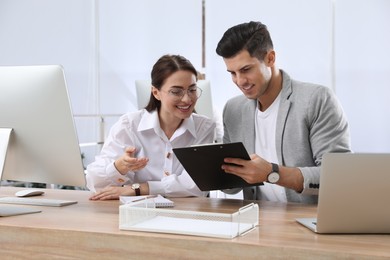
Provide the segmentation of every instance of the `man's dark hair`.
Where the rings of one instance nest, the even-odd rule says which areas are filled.
[[[252,21],[248,23],[243,23],[232,27],[227,30],[219,42],[216,49],[217,54],[225,58],[230,58],[234,56],[243,50],[247,50],[252,57],[256,57],[257,59],[262,60],[270,49],[273,49],[273,43],[266,25],[265,25],[260,22],[256,22]]]

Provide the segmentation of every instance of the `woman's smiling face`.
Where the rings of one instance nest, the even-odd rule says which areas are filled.
[[[190,117],[194,110],[195,105],[197,101],[197,97],[192,95],[188,95],[188,90],[192,89],[196,89],[196,76],[192,72],[185,70],[180,70],[175,72],[166,79],[162,86],[160,90],[153,88],[153,94],[157,99],[161,101],[160,113],[160,117],[165,118],[170,118],[169,122],[175,118],[180,121],[186,118]],[[182,97],[174,95],[179,91],[184,90],[184,94]]]

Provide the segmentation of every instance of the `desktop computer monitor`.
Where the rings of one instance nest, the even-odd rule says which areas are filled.
[[[63,68],[58,65],[44,65],[42,66],[0,66],[0,176],[2,180],[6,180],[85,187],[85,178],[80,149],[69,99]]]

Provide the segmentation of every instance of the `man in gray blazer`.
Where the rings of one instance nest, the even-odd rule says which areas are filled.
[[[330,152],[351,152],[348,124],[342,108],[331,89],[323,86],[301,82],[291,79],[287,73],[277,68],[275,62],[275,52],[271,38],[266,26],[259,22],[250,22],[237,25],[227,30],[218,44],[216,51],[218,55],[222,56],[233,81],[244,94],[233,98],[226,103],[223,113],[224,133],[224,143],[242,142],[252,157],[249,161],[236,158],[225,158],[225,163],[233,163],[238,165],[225,164],[221,167],[227,172],[241,177],[249,183],[264,183],[264,185],[244,188],[244,199],[263,199],[275,201],[310,203],[316,203],[318,198],[321,160],[324,154]]]

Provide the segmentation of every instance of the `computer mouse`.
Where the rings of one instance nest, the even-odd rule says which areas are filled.
[[[24,189],[26,190],[21,190],[15,193],[15,196],[20,197],[24,197],[37,196],[45,194],[43,193],[45,192],[41,190],[29,189]]]

